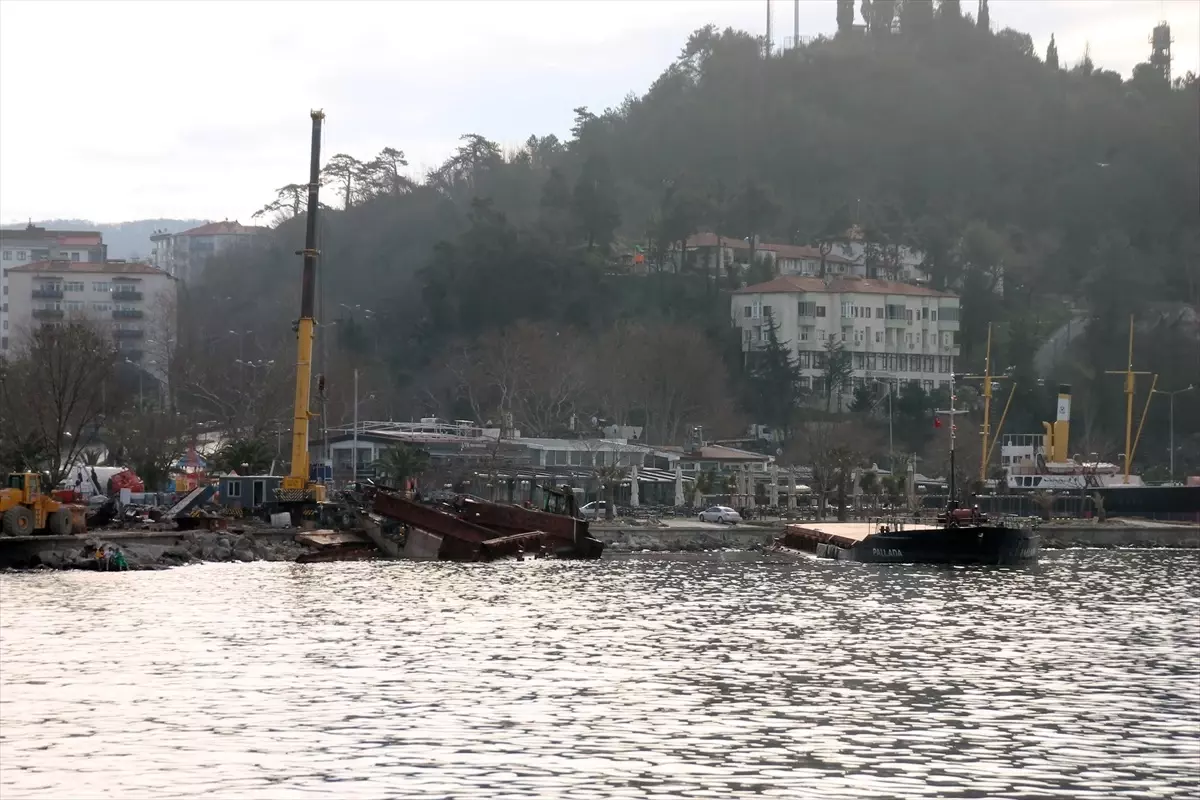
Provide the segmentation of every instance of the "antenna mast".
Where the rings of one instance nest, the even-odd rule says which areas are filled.
[[[765,51],[766,57],[770,57],[772,50],[772,17],[771,0],[767,0],[766,36],[765,45]]]

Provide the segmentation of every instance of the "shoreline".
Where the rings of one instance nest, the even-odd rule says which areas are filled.
[[[158,570],[191,564],[266,561],[294,562],[301,556],[320,552],[311,543],[311,531],[291,529],[236,529],[229,531],[103,531],[66,536],[0,538],[0,569],[21,570]],[[784,525],[746,523],[730,526],[680,521],[656,526],[591,525],[591,533],[604,543],[606,552],[623,554],[641,552],[700,552],[716,550],[764,551],[783,531]],[[1043,550],[1084,548],[1115,549],[1200,549],[1200,525],[1118,521],[1099,523],[1052,524],[1039,526]],[[309,543],[297,540],[308,536]]]

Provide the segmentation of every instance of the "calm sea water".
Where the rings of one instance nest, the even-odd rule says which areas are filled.
[[[154,573],[15,573],[0,577],[0,794],[2,798],[543,798],[1200,798],[1200,555],[1180,552],[1073,551],[1049,554],[1030,570],[948,569],[777,561],[742,553],[615,557],[598,563],[211,565]]]

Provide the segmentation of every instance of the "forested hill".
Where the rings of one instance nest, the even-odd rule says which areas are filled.
[[[799,244],[828,240],[856,221],[880,245],[909,244],[924,251],[935,283],[963,293],[965,367],[979,365],[987,322],[997,322],[997,359],[1028,375],[1034,346],[1074,309],[1099,317],[1077,359],[1083,379],[1095,380],[1120,357],[1121,326],[1112,322],[1166,300],[1200,304],[1199,85],[1191,74],[1171,85],[1146,64],[1129,80],[1095,67],[1082,53],[1042,58],[1025,33],[992,30],[912,0],[898,26],[876,24],[877,33],[851,32],[764,57],[761,40],[738,30],[699,29],[645,95],[603,112],[579,108],[570,141],[533,135],[523,150],[507,154],[481,134],[467,134],[459,151],[420,184],[403,178],[403,131],[385,153],[332,156],[324,200],[337,208],[321,223],[327,309],[369,307],[376,311],[354,329],[379,327],[396,346],[386,369],[400,384],[427,377],[437,354],[457,339],[476,337],[522,319],[603,332],[621,318],[674,322],[708,332],[715,352],[725,352],[728,304],[721,293],[746,276],[668,275],[621,279],[612,254],[640,246],[654,265],[667,247],[699,229]],[[214,294],[234,270],[241,281],[261,281],[261,296],[283,283],[279,318],[294,314],[295,252],[302,231],[292,186],[265,210],[278,221],[277,242],[253,267],[234,262],[213,270]],[[1200,367],[1200,357],[1185,345],[1156,348],[1162,370]],[[262,303],[233,303],[224,313],[264,314]],[[371,337],[340,340],[353,350]]]

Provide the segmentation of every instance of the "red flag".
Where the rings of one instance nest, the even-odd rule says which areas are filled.
[[[941,422],[940,417],[939,417],[935,415],[934,422],[934,427],[936,428],[940,428],[941,426]]]

